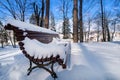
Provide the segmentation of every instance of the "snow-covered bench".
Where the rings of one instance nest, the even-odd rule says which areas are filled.
[[[47,29],[41,28],[37,26],[35,26],[31,24],[29,24],[22,22],[14,20],[12,21],[10,21],[6,24],[5,29],[12,30],[13,30],[17,39],[18,42],[19,40],[19,44],[20,48],[25,56],[29,59],[30,63],[30,67],[28,69],[28,75],[30,74],[32,70],[36,68],[40,68],[44,69],[50,73],[53,78],[57,78],[57,76],[53,68],[54,64],[57,63],[62,66],[63,69],[67,68],[66,67],[66,59],[67,61],[66,57],[67,55],[70,51],[70,44],[68,43],[61,44],[58,39],[55,38],[59,38],[59,35],[57,33]],[[35,65],[33,66],[32,64],[34,63]]]

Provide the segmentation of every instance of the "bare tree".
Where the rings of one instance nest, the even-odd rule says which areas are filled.
[[[79,0],[80,4],[79,5],[79,19],[80,17],[79,21],[80,27],[79,26],[80,30],[80,42],[83,42],[83,14],[82,16],[83,8],[83,0]]]
[[[40,26],[40,14],[41,10],[35,2],[33,4],[34,15],[36,20],[36,24],[39,26]]]
[[[60,0],[60,4],[62,4],[58,7],[60,7],[59,10],[60,8],[60,12],[62,12],[62,16],[63,22],[62,29],[63,37],[64,39],[69,38],[70,33],[69,24],[69,16],[68,15],[70,11],[70,8],[69,8],[71,5],[71,0]]]
[[[30,18],[30,22],[34,22],[32,23],[35,24],[41,27],[45,26],[44,25],[45,20],[44,16],[45,8],[45,0],[38,0],[36,1],[31,1],[30,5],[32,5],[31,9],[33,13],[32,14]]]
[[[18,16],[21,21],[25,21],[25,14],[27,7],[27,0],[15,0],[16,4],[18,5],[18,9],[20,14],[20,17]]]
[[[88,42],[90,39],[90,34],[91,22],[92,20],[89,16],[88,21]]]
[[[107,39],[105,40],[110,41],[111,40],[110,35],[109,28],[108,24],[109,26],[109,21],[107,17],[107,15],[104,20],[105,32],[106,35],[105,35]]]
[[[41,11],[42,9],[41,18],[40,26],[43,27],[44,17],[44,10],[45,12],[44,6],[45,2],[44,4],[44,0],[42,0],[42,6]]]
[[[14,45],[10,35],[9,34],[4,28],[2,22],[0,20],[0,43],[2,44],[1,47],[4,48],[5,44],[8,45],[8,41],[9,39],[11,43],[14,48],[16,46]]]
[[[9,12],[11,16],[15,19],[18,19],[22,21],[25,21],[25,18],[26,14],[25,16],[26,10],[28,6],[27,7],[28,2],[27,1],[29,0],[12,0],[14,1],[8,0],[1,0],[0,2],[1,6],[0,9],[2,9],[3,13],[3,14],[6,13],[7,15],[7,12]],[[8,11],[5,12],[4,12],[6,9]],[[3,8],[4,10],[3,12]]]
[[[1,20],[0,22],[0,39],[1,47],[4,48],[4,35],[2,27],[3,27]]]
[[[106,36],[105,32],[104,21],[104,15],[103,4],[103,0],[100,0],[101,12],[101,22],[102,26],[101,24],[102,28],[103,40],[104,41],[106,41],[106,37],[105,34]]]
[[[16,19],[17,15],[16,17],[15,7],[14,4],[10,3],[12,2],[8,0],[3,0],[5,1],[1,0],[0,2],[1,6],[1,9],[2,9],[6,10],[11,14],[14,19]],[[2,11],[4,10],[2,10],[0,10]],[[5,13],[4,11],[3,13]]]
[[[97,28],[97,42],[99,42],[99,40],[101,29],[100,31],[101,23],[101,13],[97,13],[94,18],[94,22],[97,26],[96,30]]]
[[[49,12],[50,8],[50,0],[46,0],[46,10],[45,23],[45,27],[48,28],[49,28],[49,14],[50,10]]]
[[[97,42],[99,42],[100,32],[100,22],[101,21],[97,20]]]
[[[78,0],[74,0],[73,15],[73,40],[74,42],[78,42]]]
[[[10,0],[8,0],[2,1],[4,0],[0,1],[1,7],[1,8],[6,10],[11,14],[14,19],[17,19],[17,14],[16,16],[15,8],[16,8],[14,4],[12,4]],[[15,39],[15,35],[13,38],[14,42],[14,47],[16,47],[15,41],[16,43]],[[4,13],[4,12],[3,11],[3,13]]]
[[[112,42],[113,40],[116,28],[116,21],[112,21],[114,22],[112,23],[114,27],[114,29],[112,33]]]
[[[112,42],[117,28],[117,26],[116,25],[118,21],[118,18],[114,18],[116,19],[110,20],[112,21],[111,25],[113,25],[113,30],[111,38]],[[118,29],[118,31],[119,31],[119,30]]]
[[[7,13],[6,14],[9,12],[9,14],[13,17],[11,18],[22,20],[20,21],[25,21],[25,14],[27,7],[27,0],[12,0],[14,1],[8,0],[0,0],[0,6],[1,4],[0,9],[2,9],[3,14]],[[12,37],[15,39],[13,39],[14,41],[14,47],[16,47],[15,41],[16,43],[15,37],[16,36]],[[14,33],[12,34],[14,35]],[[5,12],[4,13],[4,11],[5,11]]]

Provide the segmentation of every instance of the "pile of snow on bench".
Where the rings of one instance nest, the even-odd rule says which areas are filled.
[[[25,49],[28,53],[30,56],[34,56],[34,58],[38,58],[39,59],[49,57],[52,55],[54,56],[52,57],[56,57],[58,54],[62,60],[63,58],[65,62],[66,59],[66,52],[67,52],[65,47],[67,46],[60,44],[59,45],[59,41],[57,45],[56,43],[57,43],[55,39],[53,39],[53,41],[48,44],[45,44],[40,42],[35,39],[30,39],[26,37],[25,40],[22,41],[24,44]]]
[[[53,34],[59,34],[56,32],[52,31],[52,30],[41,27],[31,24],[24,22],[16,20],[10,19],[6,22],[6,26],[8,24],[14,25],[12,26],[15,26],[21,30],[26,31],[26,30],[31,31],[41,32]]]

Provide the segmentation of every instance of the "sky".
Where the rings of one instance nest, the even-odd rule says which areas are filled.
[[[61,19],[62,19],[62,12],[60,10],[61,5],[62,7],[62,2],[61,1],[63,0],[49,0],[51,1],[50,6],[50,8],[54,15],[56,19],[56,20]],[[70,9],[68,16],[70,19],[72,17],[71,12],[72,14],[72,9],[73,5],[72,5],[68,8],[70,8],[69,11]],[[71,0],[67,0],[65,1],[69,1]]]
[[[57,9],[58,5],[58,0],[50,0],[50,4],[51,2],[50,7],[51,11],[54,13],[55,17],[59,17]]]
[[[58,7],[60,7],[59,4],[61,0],[50,0],[50,12],[51,10],[54,15],[57,21],[58,18],[59,20],[61,15]],[[4,16],[5,17],[10,16],[8,11],[4,9],[0,9],[0,19],[4,18],[2,17]],[[8,12],[4,14],[3,12],[2,14],[3,11]],[[1,8],[1,3],[0,6]],[[9,0],[11,1],[13,0]],[[4,0],[3,2],[5,2]],[[30,14],[31,14],[31,13],[30,12]]]
[[[92,16],[96,15],[97,12],[100,12],[100,6],[99,1],[101,0],[94,0],[96,1],[92,3],[92,0],[82,0],[84,1],[83,4],[83,17],[87,18],[88,17],[94,17]],[[55,18],[55,20],[61,20],[62,18],[62,14],[60,10],[59,11],[61,4],[62,6],[61,0],[50,0],[50,11],[54,14]],[[113,5],[115,3],[112,1],[116,1],[114,0],[103,0],[104,6],[105,4],[105,9],[109,11],[114,11],[115,13]],[[69,6],[70,12],[68,13],[68,17],[71,18],[72,18],[72,14],[73,4],[71,4],[70,8]],[[4,15],[5,17],[8,16],[10,15],[8,14],[7,13],[6,16],[5,15],[5,14],[2,14],[0,12],[0,17],[3,17]],[[6,12],[8,11],[2,10]],[[13,0],[9,0],[11,1]],[[67,0],[69,1],[71,0]]]
[[[100,0],[95,0],[93,3],[92,0],[82,0],[84,1],[83,4],[83,17],[94,17],[98,11],[99,13],[100,11]],[[62,5],[60,2],[60,0],[51,0],[51,8],[50,8],[52,12],[53,12],[56,19],[61,19],[62,14],[59,10],[60,5]],[[109,12],[114,12],[115,14],[115,8],[118,9],[118,7],[114,5],[114,1],[116,0],[103,0],[103,2],[104,6],[105,4],[104,9]],[[72,13],[73,3],[69,8],[71,9],[68,15],[71,19],[72,16]]]

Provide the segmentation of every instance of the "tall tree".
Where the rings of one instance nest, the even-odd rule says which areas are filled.
[[[40,14],[41,10],[35,2],[33,2],[33,5],[32,3],[34,12],[33,18],[34,16],[36,20],[34,21],[36,21],[36,25],[40,26]]]
[[[100,32],[100,20],[95,21],[97,22],[97,42],[99,42]]]
[[[90,16],[88,19],[88,42],[90,39],[90,33],[91,21]]]
[[[4,48],[4,41],[3,32],[3,28],[2,30],[3,25],[1,21],[0,22],[0,39],[1,47]]]
[[[111,38],[113,42],[115,32],[116,30],[116,25],[117,19],[114,19],[112,20],[113,30]]]
[[[0,9],[2,9],[3,14],[8,14],[9,13],[10,14],[12,18],[22,20],[20,21],[25,21],[25,16],[27,15],[25,15],[27,7],[27,3],[28,5],[27,1],[29,0],[11,0],[13,1],[9,0],[0,0],[0,6],[1,4]],[[15,42],[16,43],[15,35],[13,32],[14,37],[13,35],[14,45],[15,48],[16,46]]]
[[[0,39],[1,47],[4,48],[5,44],[8,44],[8,37],[3,25],[1,21],[0,22]]]
[[[106,41],[110,41],[111,40],[110,36],[109,27],[109,21],[108,17],[109,17],[111,13],[110,12],[106,12],[105,7],[105,5],[103,5],[103,0],[100,1],[101,9],[101,23],[102,29],[103,39],[101,40]]]
[[[73,13],[73,40],[74,42],[78,42],[78,0],[74,0]]]
[[[70,8],[69,8],[71,5],[71,0],[61,0],[60,3],[61,3],[60,8],[61,13],[62,11],[63,23],[62,27],[63,37],[64,39],[69,38],[70,33],[69,24],[69,19],[68,14],[70,10]]]
[[[4,14],[8,14],[9,11],[9,13],[14,19],[18,19],[22,21],[25,21],[26,14],[28,6],[26,6],[30,3],[26,2],[29,0],[11,0],[13,1],[9,0],[1,0],[0,2],[1,6],[0,6]],[[4,11],[5,11],[5,12],[4,13]]]
[[[103,4],[103,0],[100,0],[101,12],[101,21],[102,31],[103,37],[103,41],[106,41],[106,37],[104,24],[104,15]]]
[[[94,19],[94,23],[97,25],[96,32],[97,30],[97,42],[99,42],[100,32],[101,32],[100,28],[101,24],[101,13],[99,12],[95,15]]]
[[[48,28],[49,28],[49,14],[50,10],[49,12],[50,8],[50,0],[46,0],[46,10],[45,23],[45,27]]]
[[[80,2],[79,7],[79,16],[80,20],[79,18],[80,30],[80,42],[83,42],[83,14],[82,16],[83,8],[83,0],[78,1]]]
[[[41,18],[40,26],[43,27],[44,17],[44,10],[45,12],[44,6],[45,2],[44,4],[44,0],[42,0],[42,6],[41,11],[42,9]]]
[[[106,41],[110,41],[111,40],[110,36],[109,27],[109,21],[107,15],[106,16],[104,12],[104,20],[105,32],[106,36],[105,34],[106,38]]]
[[[32,22],[32,23],[37,25],[41,27],[45,26],[44,25],[44,21],[45,21],[44,17],[45,7],[45,0],[38,0],[36,1],[31,1],[31,4],[29,5],[32,5],[31,9],[33,13],[32,14],[30,18],[30,22]]]
[[[0,7],[5,10],[7,10],[14,19],[16,19],[17,16],[16,15],[15,8],[17,7],[13,6],[15,5],[10,2],[12,1],[6,0],[2,1],[0,1],[1,6]],[[14,1],[13,0],[13,2],[14,2]],[[3,13],[4,13],[4,12],[3,11]]]
[[[65,39],[70,38],[70,29],[69,18],[65,18],[63,22],[63,26],[62,30],[63,32],[63,38]]]
[[[21,21],[25,21],[25,14],[27,7],[27,0],[16,0],[14,1],[18,4],[18,8],[20,15],[20,19]]]

